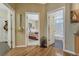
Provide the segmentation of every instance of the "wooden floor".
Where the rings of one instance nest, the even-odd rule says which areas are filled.
[[[36,46],[32,46],[25,48],[26,47],[22,48],[15,48],[9,51],[6,55],[7,56],[55,56],[56,54],[55,53],[55,49],[51,46],[47,48],[43,48]]]
[[[36,46],[32,46],[25,48],[26,47],[22,48],[24,47],[21,48],[17,48],[11,49],[7,54],[6,52],[5,56],[57,56],[57,52],[56,54],[57,50],[56,52],[57,49],[53,48],[55,47],[50,46],[47,48],[43,48]],[[63,55],[67,55],[69,54],[65,54]],[[59,52],[60,52],[60,51],[59,50]]]

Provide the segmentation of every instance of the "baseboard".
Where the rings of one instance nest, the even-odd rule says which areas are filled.
[[[76,55],[76,53],[72,51],[67,50],[63,50],[63,51],[71,54]]]
[[[21,45],[19,46],[15,46],[18,47],[26,47],[26,45]]]
[[[19,46],[15,46],[18,47],[28,47],[25,45],[21,45]],[[39,45],[33,45],[34,46],[41,46]],[[29,44],[28,46],[30,46]],[[32,45],[31,45],[31,46],[32,46]]]

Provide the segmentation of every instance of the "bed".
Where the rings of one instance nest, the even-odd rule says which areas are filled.
[[[38,40],[38,32],[34,32],[36,33],[33,33],[29,35],[29,39],[36,40]]]

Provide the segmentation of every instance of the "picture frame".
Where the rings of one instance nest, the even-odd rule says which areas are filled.
[[[78,9],[76,10],[72,10],[70,11],[70,15],[71,23],[79,23],[79,10]]]
[[[5,20],[7,21],[3,21],[5,22],[4,27],[3,27],[5,31],[8,31],[8,20]]]

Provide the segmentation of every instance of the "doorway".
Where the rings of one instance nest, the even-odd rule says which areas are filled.
[[[65,22],[64,13],[65,15],[64,11],[64,7],[51,11],[49,11],[47,15],[47,27],[48,41],[48,46],[52,44],[53,44],[54,47],[62,50],[65,48]]]
[[[26,45],[29,46],[40,45],[40,24],[39,13],[35,12],[26,12],[25,15],[25,25],[26,23],[25,28],[26,28],[25,31],[26,32],[25,35]]]

